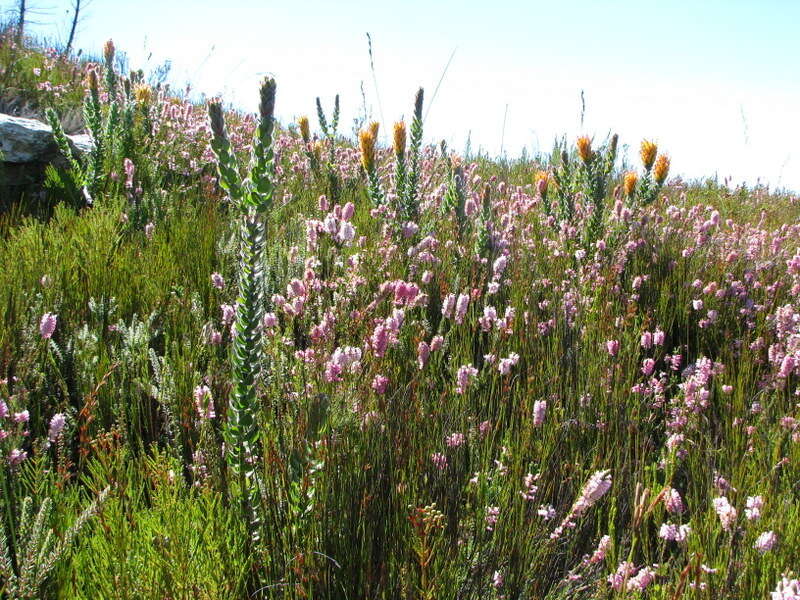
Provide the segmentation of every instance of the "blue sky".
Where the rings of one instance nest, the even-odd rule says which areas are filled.
[[[104,40],[110,37],[127,53],[132,67],[152,68],[170,58],[174,85],[191,81],[195,92],[216,95],[249,110],[256,106],[258,78],[269,72],[278,82],[278,115],[283,121],[314,112],[314,98],[319,95],[329,107],[336,92],[341,93],[343,129],[350,131],[353,117],[362,110],[361,81],[374,119],[384,121],[384,135],[396,119],[409,115],[415,90],[423,85],[429,101],[451,55],[456,51],[426,120],[427,141],[447,140],[454,149],[463,149],[468,133],[473,146],[497,155],[502,147],[508,155],[549,150],[555,136],[587,134],[603,138],[611,131],[618,132],[632,159],[642,137],[652,138],[672,157],[673,171],[689,178],[711,176],[800,190],[800,35],[800,2],[792,0],[596,1],[445,1],[365,2],[350,0],[260,2],[245,0],[139,1],[91,0],[79,31],[76,46],[98,54]],[[68,0],[28,0],[43,9],[36,31],[64,40]],[[377,89],[369,68],[366,32],[373,36]],[[586,99],[585,121],[581,128],[581,89]],[[10,9],[16,2],[1,0],[0,7]]]

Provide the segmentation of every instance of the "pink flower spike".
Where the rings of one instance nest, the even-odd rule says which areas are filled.
[[[48,438],[51,443],[55,443],[65,427],[66,421],[65,415],[62,413],[56,413],[51,419],[48,434]]]
[[[43,315],[40,322],[40,334],[43,339],[50,339],[55,331],[57,323],[57,315],[49,312]]]
[[[533,426],[538,427],[544,423],[547,406],[547,402],[544,400],[538,400],[534,402],[533,411]]]
[[[211,281],[213,286],[217,289],[221,290],[225,287],[225,283],[224,279],[220,273],[214,272],[211,276]]]
[[[753,546],[759,553],[764,554],[773,549],[777,542],[777,535],[772,531],[765,531],[757,538]]]

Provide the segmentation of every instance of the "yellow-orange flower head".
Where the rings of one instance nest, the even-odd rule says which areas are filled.
[[[635,190],[636,185],[638,180],[638,175],[634,172],[628,172],[624,175],[623,184],[623,189],[626,196],[632,196]]]
[[[378,133],[380,125],[380,123],[376,121],[372,121],[368,126],[369,130],[372,134],[372,135],[376,142],[378,138]]]
[[[312,152],[317,162],[321,160],[323,148],[323,141],[317,140],[313,145]]]
[[[640,156],[645,169],[648,173],[652,167],[657,155],[657,145],[649,140],[643,140],[640,151]]]
[[[654,170],[654,179],[658,185],[662,185],[666,179],[670,166],[670,160],[668,156],[662,153],[656,160]]]
[[[535,176],[535,182],[536,188],[540,196],[545,197],[547,193],[550,176],[547,171],[538,171]]]
[[[359,132],[359,143],[360,147],[362,164],[365,170],[369,173],[373,172],[375,164],[375,136],[373,132],[373,128],[370,125],[370,128]]]
[[[406,143],[406,127],[404,121],[399,121],[394,124],[393,131],[393,147],[395,154],[399,157],[403,157],[405,153]]]
[[[587,165],[591,160],[593,155],[591,147],[591,141],[589,137],[585,136],[582,136],[578,138],[576,145],[577,145],[578,153],[582,161]]]
[[[148,105],[151,103],[153,96],[153,92],[151,87],[145,84],[137,84],[134,88],[134,97],[137,103],[141,105]]]
[[[298,124],[302,140],[306,143],[309,143],[310,139],[310,129],[309,120],[307,116],[302,116],[298,118]]]

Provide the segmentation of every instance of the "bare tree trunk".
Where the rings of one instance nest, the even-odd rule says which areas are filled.
[[[63,52],[63,56],[68,56],[70,52],[73,43],[79,16],[81,4],[81,0],[75,0],[73,9],[74,11],[70,32],[66,45]]]
[[[26,0],[19,0],[19,15],[17,29],[17,34],[18,42],[22,43],[24,31],[25,18],[26,10]]]

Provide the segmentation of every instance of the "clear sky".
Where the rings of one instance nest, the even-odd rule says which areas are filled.
[[[603,138],[611,131],[618,132],[632,159],[642,137],[652,138],[672,157],[673,171],[689,178],[709,176],[800,190],[800,0],[567,1],[539,0],[365,2],[354,0],[191,0],[90,0],[75,45],[99,55],[104,40],[111,37],[136,68],[150,69],[170,58],[173,84],[191,82],[195,91],[215,95],[249,110],[256,109],[258,79],[268,72],[278,80],[277,113],[283,121],[314,112],[314,98],[319,95],[328,110],[336,93],[341,93],[343,130],[351,132],[353,117],[362,110],[361,81],[374,119],[382,121],[384,136],[394,120],[409,115],[417,86],[426,89],[426,141],[447,140],[454,149],[462,150],[469,133],[473,146],[497,155],[501,149],[514,158],[526,147],[528,152],[549,151],[555,136],[587,134]],[[41,9],[36,32],[64,40],[68,0],[27,0]],[[372,35],[377,89],[369,67],[366,32]],[[435,100],[429,101],[451,55],[452,59]],[[585,121],[581,127],[581,89],[586,99]],[[11,9],[17,1],[0,0],[0,8]]]

